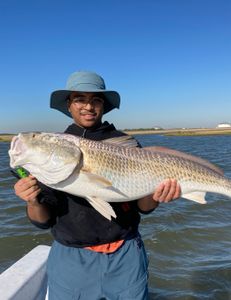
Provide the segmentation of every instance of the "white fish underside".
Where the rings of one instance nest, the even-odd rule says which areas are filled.
[[[158,184],[168,178],[175,178],[179,182],[182,192],[182,197],[202,203],[206,203],[204,197],[206,192],[212,192],[222,194],[231,197],[231,181],[223,176],[221,170],[207,161],[174,150],[160,149],[156,147],[146,149],[134,148],[133,141],[126,141],[127,137],[117,138],[102,142],[92,141],[65,134],[36,133],[32,139],[32,134],[21,134],[13,140],[9,153],[11,160],[11,167],[23,166],[41,182],[55,189],[86,198],[94,208],[107,218],[116,217],[115,213],[108,202],[121,202],[134,200],[153,193]]]

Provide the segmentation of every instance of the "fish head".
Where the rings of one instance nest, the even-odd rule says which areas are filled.
[[[23,167],[27,170],[40,181],[45,184],[56,184],[66,179],[76,170],[80,167],[82,160],[82,153],[76,142],[73,142],[73,138],[69,135],[52,133],[21,133],[12,138],[11,146],[9,151],[10,161],[10,166],[13,168],[19,166]]]

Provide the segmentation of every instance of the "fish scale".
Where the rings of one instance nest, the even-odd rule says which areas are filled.
[[[141,152],[138,148],[137,150],[118,147],[114,147],[113,145],[105,145],[101,148],[95,147],[95,142],[91,141],[87,142],[83,140],[81,146],[85,158],[91,167],[92,171],[112,181],[114,186],[124,191],[126,188],[126,192],[129,196],[136,192],[136,186],[142,194],[141,189],[146,193],[154,191],[154,186],[167,178],[175,178],[180,182],[187,184],[187,189],[193,188],[194,182],[201,183],[200,188],[203,192],[207,189],[224,191],[224,188],[219,188],[218,182],[221,182],[223,186],[227,181],[221,176],[216,174],[206,167],[202,166],[198,163],[193,162],[187,159],[179,158],[163,153],[155,153],[148,151]],[[228,179],[228,188],[230,188],[230,182]],[[88,150],[92,147],[92,151]],[[86,146],[83,144],[86,142]]]
[[[113,183],[113,186],[123,191],[130,195],[133,194],[137,187],[140,191],[140,184],[138,185],[135,183],[139,180],[140,182],[140,175],[146,173],[146,168],[141,164],[137,162],[138,158],[134,158],[131,152],[127,149],[123,147],[114,147],[113,145],[105,144],[104,143],[103,148],[98,149],[97,147],[94,147],[95,143],[93,142],[87,142],[83,140],[80,147],[83,153],[84,159],[84,163],[92,172],[100,175],[106,178]],[[143,188],[143,194],[147,189],[147,180],[143,180],[141,181]],[[145,164],[145,161],[142,163]]]

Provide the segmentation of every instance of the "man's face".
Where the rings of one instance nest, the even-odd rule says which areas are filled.
[[[104,96],[99,93],[81,92],[75,92],[71,93],[70,98],[68,104],[68,108],[75,122],[79,125],[87,128],[92,127],[96,125],[101,121],[103,113],[104,101],[103,97]]]

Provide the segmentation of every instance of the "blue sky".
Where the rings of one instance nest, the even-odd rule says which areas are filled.
[[[59,112],[49,108],[49,98],[52,91],[65,88],[67,77],[73,72],[79,70],[95,71],[104,77],[108,89],[117,90],[121,96],[121,108],[105,115],[103,119],[114,123],[117,128],[149,128],[157,125],[165,128],[184,127],[214,127],[221,122],[231,122],[231,0],[126,0],[122,1],[90,0],[81,1],[59,0],[23,1],[9,0],[0,2],[0,37],[1,41],[0,56],[1,84],[0,133],[16,133],[22,131],[63,131],[72,120]]]

